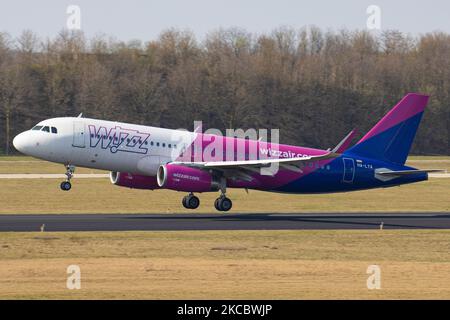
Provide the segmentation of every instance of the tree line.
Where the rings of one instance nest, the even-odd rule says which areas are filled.
[[[266,34],[253,34],[237,28],[212,31],[199,42],[190,31],[172,29],[162,32],[156,40],[146,42],[136,41],[124,42],[103,35],[88,39],[82,33],[63,31],[53,39],[42,39],[32,31],[24,31],[17,39],[0,32],[0,153],[14,152],[11,141],[16,134],[47,118],[83,114],[90,117],[171,128],[192,128],[194,120],[203,120],[203,128],[261,128],[280,128],[280,142],[322,148],[332,147],[354,127],[363,135],[397,102],[408,92],[420,92],[432,95],[412,150],[416,154],[450,154],[450,34],[435,32],[413,37],[397,31],[374,33],[366,31],[324,31],[316,27],[297,29],[281,27]]]

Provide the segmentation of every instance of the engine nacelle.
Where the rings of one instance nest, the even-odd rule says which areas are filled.
[[[195,192],[200,192],[217,191],[220,187],[220,179],[214,176],[208,172],[200,169],[172,164],[166,164],[160,166],[157,173],[157,182],[159,187],[178,191]]]
[[[145,189],[150,190],[159,189],[156,179],[156,177],[139,175],[132,174],[128,173],[116,172],[110,172],[110,179],[113,184],[119,186],[132,188],[139,189]]]

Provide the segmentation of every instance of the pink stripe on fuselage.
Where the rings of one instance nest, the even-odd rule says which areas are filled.
[[[232,137],[215,136],[198,133],[187,152],[191,151],[190,155],[181,156],[176,160],[181,161],[203,161],[207,162],[222,161],[228,161],[251,160],[273,158],[289,158],[324,155],[329,152],[325,150],[317,149],[296,146],[271,143]],[[319,168],[326,165],[334,159],[326,159],[328,160],[312,161],[315,166],[311,166],[307,162],[302,168],[302,172],[296,172],[280,167],[278,173],[274,176],[268,176],[249,172],[248,174],[252,177],[252,181],[232,180],[227,181],[227,186],[232,188],[241,187],[251,188],[265,190],[275,189],[294,181],[317,170],[316,163]],[[205,149],[213,143],[217,146],[222,145],[219,155],[212,155],[208,152],[204,153]],[[197,149],[201,149],[201,155],[193,155],[194,144],[197,144]],[[267,154],[261,153],[262,149],[268,150]],[[272,156],[269,156],[269,150],[272,150]],[[218,143],[215,139],[219,139]]]
[[[413,93],[409,93],[391,110],[358,142],[358,144],[391,128],[423,111],[427,104],[429,96]]]

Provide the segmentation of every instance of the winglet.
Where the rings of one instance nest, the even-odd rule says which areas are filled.
[[[339,144],[332,150],[330,151],[333,153],[341,153],[345,151],[350,146],[351,142],[357,133],[357,131],[358,130],[354,129],[353,130],[349,132]]]

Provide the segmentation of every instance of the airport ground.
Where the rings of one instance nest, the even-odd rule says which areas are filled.
[[[450,230],[266,230],[216,231],[42,232],[0,232],[0,299],[47,298],[78,299],[82,298],[169,299],[346,299],[350,298],[363,299],[450,299]],[[0,214],[77,213],[184,213],[179,203],[182,193],[167,191],[138,191],[115,187],[106,179],[75,179],[73,191],[66,193],[59,191],[59,180],[51,179],[0,179]],[[385,212],[450,212],[450,178],[434,178],[426,182],[389,189],[364,191],[354,193],[326,195],[287,195],[258,192],[230,191],[236,211],[245,213],[260,212],[329,212],[341,213],[358,211]],[[0,158],[0,173],[61,173],[61,167],[27,158]],[[66,267],[73,264],[80,266],[82,287],[79,291],[66,289]],[[413,158],[411,165],[421,168],[450,168],[450,158]],[[378,265],[381,269],[381,289],[369,290],[366,283],[369,276],[366,272],[369,265]],[[200,212],[211,213],[214,194],[201,195],[202,202]],[[98,173],[84,168],[80,173]]]
[[[13,299],[60,298],[69,299],[94,298],[129,299],[371,299],[450,299],[450,230],[423,230],[393,231],[389,230],[359,231],[262,231],[223,231],[117,232],[39,233],[1,233],[0,238],[0,298]],[[70,290],[66,289],[67,267],[74,264],[81,268],[81,290]],[[379,265],[381,272],[381,289],[368,290],[367,283],[369,265]]]
[[[96,179],[78,179],[74,178],[71,192],[62,192],[59,188],[60,179],[0,179],[0,214],[9,213],[39,214],[48,213],[168,213],[181,212],[192,213],[192,211],[183,208],[180,203],[184,193],[166,190],[149,191],[145,190],[135,190],[112,185],[108,178]],[[436,178],[425,182],[393,188],[323,195],[291,195],[254,191],[250,190],[248,194],[243,190],[228,190],[229,197],[233,200],[233,212],[248,213],[277,212],[281,213],[302,212],[444,212],[450,211],[450,178]],[[26,174],[41,173],[46,174],[65,173],[62,166],[25,157],[0,157],[0,174]],[[435,157],[429,158],[419,157],[407,162],[411,165],[420,168],[436,168],[450,171],[450,157]],[[194,212],[205,213],[214,212],[213,203],[219,193],[200,193],[201,206]],[[81,168],[75,173],[106,173],[101,171]]]

